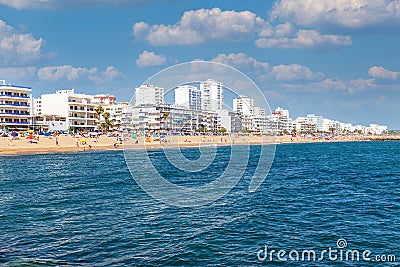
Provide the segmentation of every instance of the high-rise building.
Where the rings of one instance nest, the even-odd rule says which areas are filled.
[[[18,130],[22,129],[26,129],[29,127],[30,121],[31,116],[30,115],[31,108],[30,107],[30,98],[29,94],[31,91],[31,87],[18,86],[6,84],[5,80],[0,80],[0,126]]]
[[[181,85],[183,86],[178,86],[174,91],[175,101],[175,105],[181,106],[184,107],[195,110],[201,110],[201,91],[197,87],[188,85]]]
[[[222,110],[224,106],[224,102],[223,87],[222,83],[214,80],[209,79],[205,81],[200,83],[201,99],[202,110],[207,111],[215,111]]]
[[[240,96],[238,97],[233,99],[233,111],[242,113],[244,115],[252,115],[254,111],[254,102],[255,102],[253,98],[246,96]]]
[[[135,89],[135,104],[136,106],[143,105],[159,105],[164,103],[164,88],[156,86],[149,84],[143,84],[141,85]]]

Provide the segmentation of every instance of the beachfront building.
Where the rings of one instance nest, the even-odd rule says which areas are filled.
[[[337,134],[342,132],[342,124],[338,121],[324,118],[323,121],[323,132],[329,132],[327,133]]]
[[[98,104],[94,100],[94,96],[90,95],[75,93],[74,89],[69,89],[67,90],[59,90],[52,94],[44,94],[41,96],[42,112],[42,116],[57,117],[63,117],[65,118],[69,129],[75,131],[93,131],[97,127],[96,120],[96,115],[95,108]]]
[[[253,98],[246,96],[240,96],[238,97],[233,99],[233,111],[235,112],[239,112],[244,115],[250,115],[254,114],[254,105],[255,101]]]
[[[215,112],[219,110],[223,110],[224,108],[224,100],[223,87],[222,83],[211,79],[209,79],[205,81],[200,83],[201,99],[202,110]]]
[[[221,127],[225,128],[226,132],[229,133],[237,133],[243,131],[242,122],[242,114],[239,112],[234,112],[226,110],[219,110],[221,111],[217,111],[217,115],[219,128],[220,131],[223,128]]]
[[[213,112],[206,112],[189,109],[180,106],[164,104],[162,105],[143,105],[131,107],[129,112],[132,114],[132,122],[133,128],[143,133],[150,131],[157,131],[173,133],[192,133],[200,131],[217,132],[219,128],[217,114]]]
[[[262,133],[266,133],[267,129],[267,122],[266,109],[263,109],[259,107],[254,107],[253,110],[253,131],[255,132]]]
[[[200,105],[202,104],[201,100],[201,91],[197,87],[189,85],[181,85],[183,86],[178,86],[174,91],[174,101],[175,105],[181,106],[190,109],[197,110],[201,110],[202,106]]]
[[[143,84],[141,85],[135,89],[135,95],[134,97],[136,106],[143,105],[159,105],[164,104],[164,88],[156,86],[149,84]]]
[[[325,131],[324,130],[323,123],[323,117],[318,115],[313,114],[309,114],[305,117],[312,123],[315,124],[316,130],[316,131],[321,132]]]
[[[94,103],[103,108],[103,114],[97,122],[100,123],[105,123],[104,113],[109,113],[109,121],[114,125],[110,128],[117,129],[126,124],[127,120],[127,111],[130,106],[130,102],[116,102],[116,97],[113,95],[103,94],[93,96],[93,103]]]
[[[31,117],[30,112],[31,111],[30,102],[31,97],[30,96],[31,88],[29,87],[6,84],[6,80],[0,80],[0,127],[4,129],[10,129],[21,130],[28,129],[30,124]]]
[[[128,102],[117,102],[119,103],[115,103],[107,105],[101,105],[103,108],[105,113],[109,113],[110,115],[109,119],[113,125],[114,130],[115,129],[119,129],[123,124],[124,126],[125,122],[127,111],[130,107],[130,103]]]
[[[293,129],[293,122],[291,118],[289,116],[289,110],[279,107],[278,106],[271,114],[267,116],[267,126],[268,132],[275,134],[291,133]]]
[[[293,121],[293,125],[296,132],[297,133],[303,133],[301,134],[308,133],[313,133],[316,131],[316,127],[314,123],[309,121],[307,118],[308,117],[298,117],[297,119]]]

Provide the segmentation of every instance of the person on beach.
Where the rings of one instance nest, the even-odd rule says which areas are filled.
[[[56,136],[56,146],[59,146],[58,136],[57,138]]]

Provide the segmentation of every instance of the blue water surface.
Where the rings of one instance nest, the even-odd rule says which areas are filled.
[[[247,189],[257,164],[260,147],[253,146],[246,173],[235,188],[223,198],[206,206],[191,208],[184,208],[169,206],[147,195],[133,180],[125,163],[124,154],[120,151],[8,156],[0,156],[0,265],[11,266],[135,266],[139,265],[162,266],[252,266],[265,264],[275,266],[289,265],[296,266],[363,266],[375,264],[375,262],[330,260],[326,258],[320,261],[284,262],[278,260],[275,252],[273,259],[260,260],[257,255],[261,249],[292,251],[313,250],[319,252],[330,247],[337,249],[337,239],[345,239],[348,243],[346,249],[371,250],[371,259],[378,255],[395,255],[397,262],[380,264],[384,266],[398,266],[400,259],[400,142],[364,142],[277,145],[275,160],[268,177],[256,192],[250,194]],[[162,151],[156,150],[149,152],[153,162],[160,162],[157,168],[169,181],[187,186],[197,186],[210,182],[224,170],[230,151],[228,147],[220,147],[215,161],[209,169],[195,174],[189,174],[175,170],[173,166],[167,163]],[[198,159],[199,149],[187,148],[183,153],[189,158]]]

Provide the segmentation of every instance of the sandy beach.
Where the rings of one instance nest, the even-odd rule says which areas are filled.
[[[91,138],[76,136],[65,136],[61,135],[56,137],[52,136],[48,137],[43,136],[39,136],[39,140],[32,141],[24,137],[18,137],[15,141],[10,137],[4,137],[0,138],[0,155],[28,154],[47,153],[74,152],[94,150],[127,149],[159,148],[166,147],[193,147],[210,145],[214,145],[267,144],[274,143],[278,144],[289,143],[331,142],[368,141],[391,140],[400,140],[400,136],[364,136],[360,135],[336,136],[333,138],[308,138],[305,136],[299,136],[293,137],[289,135],[283,136],[270,137],[262,136],[224,136],[168,136],[163,139],[157,140],[146,141],[143,136],[134,139],[130,137],[125,137],[123,141],[119,141],[116,137],[108,137],[104,135],[97,138]]]

